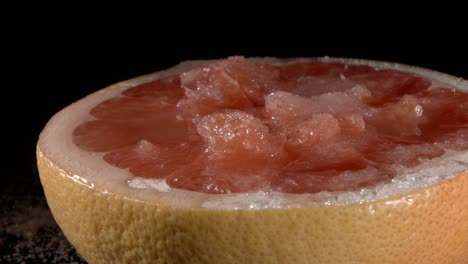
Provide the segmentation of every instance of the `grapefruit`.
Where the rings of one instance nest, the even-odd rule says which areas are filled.
[[[38,168],[48,203],[57,222],[73,245],[91,263],[467,263],[468,256],[468,82],[442,73],[405,65],[374,61],[326,58],[312,59],[250,59],[232,57],[225,60],[184,62],[170,69],[119,83],[95,93],[69,106],[55,115],[41,133],[37,148]]]

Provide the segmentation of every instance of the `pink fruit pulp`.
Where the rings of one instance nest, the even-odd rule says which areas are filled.
[[[169,186],[198,192],[215,193],[249,192],[261,190],[270,190],[292,193],[312,193],[322,191],[342,191],[365,187],[392,179],[399,167],[413,167],[425,160],[441,156],[448,150],[468,150],[468,94],[446,87],[434,87],[431,80],[409,73],[385,69],[376,69],[368,66],[312,61],[279,66],[252,62],[241,57],[232,57],[201,68],[194,69],[177,76],[173,76],[129,88],[116,97],[103,101],[89,112],[95,119],[81,124],[73,131],[73,142],[86,151],[104,153],[103,159],[110,165],[129,170],[136,177],[165,179]]]

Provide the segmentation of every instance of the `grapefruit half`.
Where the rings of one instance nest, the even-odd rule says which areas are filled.
[[[366,171],[371,180],[365,184],[351,184],[349,188],[334,188],[329,181],[319,189],[300,187],[309,184],[296,180],[295,185],[280,183],[276,189],[265,188],[265,178],[260,178],[229,188],[231,182],[206,190],[206,184],[178,183],[188,180],[182,176],[171,178],[172,182],[153,176],[138,177],[140,171],[176,171],[168,161],[154,170],[152,161],[132,166],[124,164],[135,162],[127,154],[133,150],[127,147],[132,144],[140,153],[157,152],[158,157],[174,157],[181,163],[194,164],[194,168],[175,175],[188,174],[198,169],[193,148],[176,149],[170,144],[164,148],[154,147],[154,141],[169,142],[180,137],[178,130],[166,128],[179,126],[177,122],[161,118],[156,123],[148,122],[155,116],[159,116],[162,110],[146,111],[154,104],[184,105],[188,111],[176,114],[176,119],[193,119],[203,125],[193,128],[202,136],[212,132],[202,129],[213,123],[222,127],[226,122],[249,120],[255,130],[240,142],[263,142],[264,137],[254,137],[266,129],[251,117],[266,114],[256,112],[256,106],[279,103],[278,98],[290,98],[295,105],[311,103],[277,90],[267,97],[260,96],[259,89],[268,89],[276,84],[262,85],[262,78],[270,80],[272,75],[257,75],[254,83],[248,75],[254,71],[244,67],[235,70],[241,73],[237,81],[257,85],[239,92],[233,88],[223,94],[223,98],[234,98],[234,105],[209,91],[210,84],[193,78],[215,61],[187,61],[165,71],[143,76],[116,84],[90,95],[59,112],[48,123],[41,134],[37,147],[37,158],[41,181],[52,213],[66,236],[89,263],[449,263],[468,263],[468,179],[467,124],[459,124],[460,130],[443,140],[454,149],[431,155],[440,150],[430,147],[421,152],[392,152],[383,158],[412,166],[374,184],[373,175],[382,171]],[[382,118],[367,117],[366,122],[390,138],[400,133],[407,141],[420,137],[419,127],[414,127],[415,119],[408,119],[403,130],[392,126],[392,120],[407,118],[385,101],[389,93],[401,93],[390,83],[388,87],[378,86],[392,73],[400,81],[408,74],[430,80],[427,85],[468,92],[468,82],[439,72],[395,63],[338,58],[294,59],[255,58],[249,60],[272,67],[289,65],[290,70],[280,73],[298,80],[309,72],[321,72],[320,68],[302,68],[308,64],[349,65],[350,69],[379,69],[373,80],[369,81],[362,72],[349,73],[354,78],[338,75],[343,82],[328,79],[302,78],[301,82],[313,83],[321,93],[330,94],[338,91],[326,91],[328,86],[343,90],[349,79],[371,89],[374,97],[368,104],[382,105]],[[260,154],[254,151],[236,152],[239,148],[218,140],[224,148],[236,149],[227,158],[247,156],[255,165],[243,168],[243,163],[236,163],[224,172],[216,169],[210,177],[232,175],[231,170],[249,171],[253,167],[258,171],[277,166],[282,160],[275,147],[283,141],[277,136],[265,140],[274,144],[262,145]],[[289,133],[296,135],[304,126],[325,127],[306,140],[328,142],[335,137],[338,122],[328,114],[320,114],[314,119],[301,123]],[[123,94],[134,96],[141,108],[102,110],[108,104],[126,105]],[[251,112],[230,112],[221,116],[212,114],[206,119],[206,114],[211,111],[206,105],[227,109],[240,105]],[[287,123],[271,123],[269,129],[283,129],[296,121],[282,115],[284,111],[274,117],[287,118]],[[150,130],[164,131],[147,140],[135,139],[135,134]],[[96,122],[96,116],[103,118],[107,115],[136,126],[122,126],[116,121]],[[186,89],[182,94],[170,87],[181,85],[171,77],[180,75]],[[296,94],[312,98],[317,95],[297,84]],[[107,130],[109,137],[93,141],[92,132]],[[339,106],[348,111],[360,106],[353,101]],[[328,149],[337,157],[354,157],[354,152],[334,152]],[[412,97],[408,96],[395,103],[412,106]],[[218,81],[228,88],[233,83],[222,75]],[[157,94],[158,103],[137,94]],[[322,96],[314,102],[317,107],[330,97]],[[466,102],[462,101],[452,107],[468,108]],[[188,91],[190,85],[206,97],[201,98],[192,90]],[[167,90],[161,91],[150,88],[155,83]],[[401,159],[401,155],[419,155],[414,159]],[[352,158],[351,170],[362,161]],[[219,144],[206,147],[214,153]],[[167,154],[164,149],[172,150],[178,155]],[[409,79],[412,88],[420,84]],[[205,191],[199,191],[198,186],[204,186]],[[406,86],[402,93],[410,93]],[[170,115],[170,111],[165,108],[164,113]],[[355,89],[354,95],[363,91]],[[429,103],[426,111],[433,109]]]

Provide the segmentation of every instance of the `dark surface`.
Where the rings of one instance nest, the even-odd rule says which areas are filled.
[[[86,263],[77,253],[75,249],[71,246],[55,223],[42,195],[15,195],[10,193],[2,197],[0,201],[0,263]]]
[[[326,9],[316,7],[300,8],[279,7],[280,11],[257,11],[248,12],[244,9],[232,14],[212,11],[205,15],[188,8],[183,9],[189,11],[179,25],[172,21],[180,16],[173,7],[164,10],[148,8],[134,9],[123,8],[119,11],[86,9],[73,14],[71,9],[56,11],[47,8],[25,7],[2,11],[7,14],[7,28],[3,35],[6,40],[2,62],[8,66],[3,84],[2,122],[4,137],[2,167],[3,176],[0,186],[0,263],[80,263],[84,262],[66,240],[55,223],[47,208],[38,177],[35,161],[35,145],[40,131],[53,114],[72,102],[90,93],[113,83],[168,67],[182,60],[216,58],[232,55],[294,57],[332,56],[361,58],[399,62],[434,69],[468,79],[468,24],[464,18],[453,13],[458,8],[453,6],[443,9],[437,5],[414,12],[401,8],[406,12],[384,14],[386,6],[369,13],[363,6],[362,15],[355,14],[346,7]]]

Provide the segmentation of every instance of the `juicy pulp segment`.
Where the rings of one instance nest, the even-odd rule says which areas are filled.
[[[148,178],[164,178],[171,187],[210,193],[247,192],[261,190],[272,190],[295,193],[348,190],[367,186],[390,179],[396,174],[396,167],[417,165],[424,160],[443,155],[447,149],[468,150],[468,94],[445,87],[433,88],[430,80],[409,73],[383,69],[377,69],[367,66],[317,62],[304,62],[281,66],[254,63],[241,57],[233,57],[202,68],[197,68],[180,75],[158,80],[127,89],[119,96],[107,100],[94,107],[90,112],[96,119],[82,123],[74,130],[73,139],[77,146],[87,151],[104,152],[104,160],[114,166],[129,170],[133,175]]]

